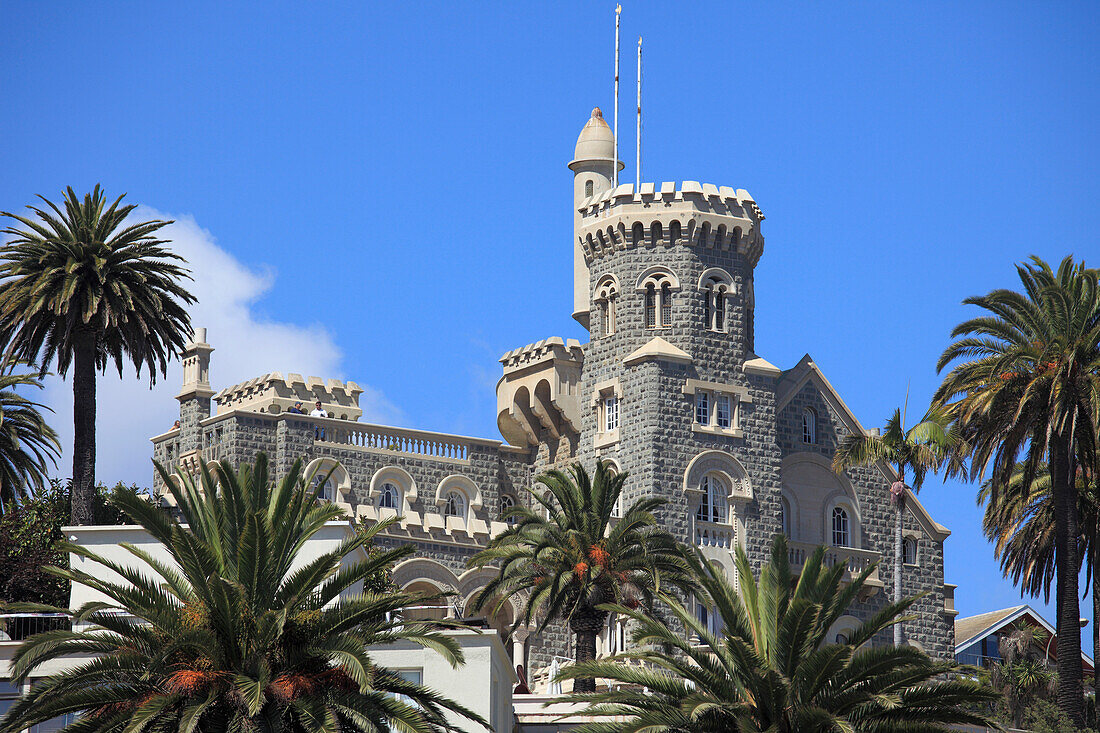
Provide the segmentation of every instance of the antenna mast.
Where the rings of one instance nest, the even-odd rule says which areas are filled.
[[[636,167],[636,192],[640,189],[641,177],[641,160],[642,106],[641,96],[642,82],[642,39],[639,35],[638,44],[637,69],[637,144]]]
[[[619,71],[620,49],[620,21],[621,5],[617,5],[615,11],[616,16],[615,23],[615,62],[614,85],[614,128],[613,132],[614,140],[613,183],[613,188],[617,188],[618,184],[618,130],[619,96]]]

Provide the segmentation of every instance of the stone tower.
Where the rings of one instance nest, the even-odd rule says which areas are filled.
[[[603,118],[601,110],[597,107],[593,110],[590,118],[578,136],[573,159],[568,165],[574,173],[574,231],[578,231],[581,221],[580,207],[582,202],[610,191],[613,184],[615,163],[621,171],[625,164],[615,160],[615,142],[613,132]],[[574,318],[587,328],[590,308],[589,270],[583,249],[578,244],[574,249]]]
[[[752,549],[743,533],[746,520],[779,532],[779,455],[775,445],[773,373],[762,383],[754,383],[753,271],[763,251],[762,214],[747,191],[693,182],[609,186],[610,166],[592,166],[576,176],[575,248],[584,262],[576,267],[576,278],[587,278],[586,290],[575,307],[588,309],[587,318],[573,316],[589,327],[580,388],[582,423],[577,455],[586,466],[603,457],[630,474],[624,499],[628,503],[644,495],[658,495],[670,501],[670,510],[662,513],[671,530],[686,543],[719,546],[726,561],[735,542]],[[601,127],[595,115],[582,130],[581,143]],[[700,515],[699,503],[710,501],[713,507]]]

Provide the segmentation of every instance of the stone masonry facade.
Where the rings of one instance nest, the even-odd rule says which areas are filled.
[[[201,329],[185,357],[185,384],[180,393],[180,425],[153,439],[155,460],[192,471],[201,463],[226,459],[236,464],[267,452],[276,476],[284,476],[299,459],[311,480],[326,476],[325,495],[363,523],[400,515],[383,543],[412,543],[418,552],[395,570],[395,581],[404,586],[451,592],[447,606],[423,612],[468,617],[477,613],[468,602],[492,573],[467,569],[468,558],[506,527],[501,518],[511,503],[526,502],[540,472],[579,461],[590,470],[599,458],[628,474],[623,504],[651,495],[667,500],[659,519],[668,530],[732,574],[735,548],[743,548],[755,568],[764,563],[776,533],[787,533],[795,569],[817,545],[828,545],[827,559],[855,573],[877,562],[867,591],[831,633],[841,637],[888,602],[893,585],[895,516],[887,489],[894,478],[886,465],[834,474],[829,462],[843,437],[864,429],[808,355],[790,369],[777,368],[755,353],[753,275],[764,248],[761,211],[748,192],[693,182],[613,185],[613,140],[597,109],[582,131],[574,158],[574,318],[590,330],[587,344],[550,338],[504,354],[497,392],[498,423],[504,442],[361,423],[357,384],[274,373],[214,393],[207,381],[211,349]],[[949,533],[912,497],[902,518],[908,551],[903,578],[904,595],[923,594],[904,630],[905,639],[936,657],[950,660],[953,648],[953,586],[943,584],[943,542]],[[571,656],[572,642],[565,624],[553,624],[542,634],[512,624],[522,609],[514,601],[488,623],[506,636],[516,665],[524,663],[537,685],[555,656]],[[321,402],[331,417],[314,417],[287,409],[295,402]],[[614,650],[613,619],[600,643],[601,651]]]

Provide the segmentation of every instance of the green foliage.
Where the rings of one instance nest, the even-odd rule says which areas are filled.
[[[0,369],[0,516],[12,510],[27,494],[27,488],[40,489],[46,484],[48,467],[56,464],[59,447],[56,433],[46,422],[41,411],[48,408],[21,395],[18,390],[27,387],[42,389],[42,383],[35,375],[14,373],[17,364]]]
[[[607,617],[603,604],[621,602],[633,607],[649,606],[654,592],[669,587],[689,588],[689,580],[677,541],[658,526],[653,512],[666,501],[651,496],[638,499],[617,519],[612,518],[627,475],[614,473],[604,462],[598,461],[594,481],[580,464],[571,465],[568,473],[554,470],[537,477],[545,492],[531,491],[536,507],[516,506],[508,515],[515,523],[470,560],[471,567],[499,564],[500,574],[489,582],[475,600],[480,607],[495,604],[497,609],[517,594],[525,594],[526,600],[522,623],[538,622],[541,630],[554,620],[566,620],[577,637],[577,660],[595,656],[595,638]],[[594,684],[591,680],[582,680],[581,686]]]
[[[185,476],[177,482],[158,466],[183,521],[177,520],[130,489],[116,491],[111,501],[166,549],[172,562],[161,562],[138,546],[121,546],[150,567],[139,573],[80,546],[62,545],[63,549],[121,576],[122,582],[103,580],[103,570],[58,570],[56,574],[94,589],[107,598],[67,612],[74,628],[33,635],[16,651],[10,676],[18,683],[61,656],[87,654],[94,658],[47,678],[16,703],[0,722],[0,733],[14,733],[69,712],[81,715],[70,733],[201,731],[405,731],[413,733],[455,729],[446,719],[449,711],[484,725],[476,714],[371,662],[368,646],[408,640],[434,650],[455,666],[463,661],[460,648],[438,622],[403,619],[403,610],[428,598],[423,593],[351,593],[357,583],[388,569],[413,552],[410,546],[367,554],[364,550],[393,520],[356,533],[314,558],[299,563],[301,550],[326,523],[343,516],[340,507],[318,500],[301,478],[300,461],[277,484],[269,479],[266,455],[235,472],[228,462],[202,469],[200,484]],[[41,606],[23,605],[13,610],[42,610]]]
[[[1022,727],[1032,733],[1078,733],[1079,729],[1057,706],[1054,702],[1043,699],[1036,699],[1023,710],[1020,723]]]
[[[646,730],[685,733],[743,733],[769,731],[809,733],[856,730],[871,733],[894,731],[947,731],[950,724],[988,724],[988,717],[968,710],[968,706],[995,701],[996,693],[974,681],[943,678],[954,666],[933,661],[922,652],[910,646],[871,646],[869,642],[903,618],[916,598],[886,605],[851,633],[848,644],[830,643],[829,631],[861,593],[873,567],[843,584],[844,565],[825,566],[823,547],[815,550],[792,585],[785,537],[776,536],[770,560],[756,580],[744,550],[736,551],[740,591],[697,551],[688,558],[699,585],[698,597],[720,620],[724,628],[715,634],[672,594],[660,593],[659,598],[671,612],[674,624],[623,606],[609,607],[636,623],[631,652],[566,668],[562,677],[595,676],[613,682],[608,692],[569,695],[569,700],[590,703],[589,713],[603,719],[580,726],[577,733],[622,733]]]
[[[939,359],[938,370],[952,366],[935,394],[934,405],[949,414],[966,445],[970,479],[989,478],[987,497],[995,512],[1019,470],[1019,484],[1029,488],[1045,466],[1049,470],[1054,509],[1052,540],[1056,549],[1058,695],[1060,707],[1078,723],[1083,722],[1079,619],[1078,578],[1080,564],[1077,467],[1093,472],[1099,467],[1097,438],[1100,433],[1100,272],[1066,257],[1054,271],[1045,261],[1033,256],[1028,264],[1016,267],[1024,292],[1001,289],[963,301],[986,312],[955,327],[952,341]]]
[[[129,358],[138,373],[147,365],[151,382],[166,371],[168,358],[182,348],[191,329],[185,306],[195,300],[179,283],[190,277],[181,257],[171,252],[155,234],[170,221],[126,221],[136,205],[120,205],[123,195],[109,205],[99,185],[81,200],[71,188],[66,188],[62,209],[40,195],[44,208],[29,206],[34,218],[0,212],[20,225],[3,229],[11,238],[0,253],[0,339],[15,357],[39,365],[42,375],[56,359],[58,373],[66,375],[82,332],[90,331],[96,335],[95,366],[102,372],[112,362],[121,376],[124,358]]]
[[[0,603],[28,602],[59,606],[69,603],[69,580],[47,571],[48,566],[68,568],[68,552],[61,547],[64,537],[61,528],[68,524],[70,516],[70,485],[54,479],[0,518]],[[125,522],[123,513],[107,501],[110,491],[101,484],[97,489],[93,504],[95,524],[116,524]],[[128,488],[119,482],[114,491]],[[140,491],[135,485],[128,490]]]

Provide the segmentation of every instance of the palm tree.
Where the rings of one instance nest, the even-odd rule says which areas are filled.
[[[712,608],[722,628],[714,632],[672,594],[658,594],[670,611],[673,623],[624,606],[609,607],[634,621],[633,651],[565,668],[562,677],[597,676],[619,684],[602,693],[574,694],[568,700],[590,703],[589,714],[616,718],[579,726],[578,733],[607,733],[645,730],[684,733],[743,733],[765,731],[810,733],[830,731],[940,731],[955,723],[987,724],[985,716],[968,711],[968,705],[995,701],[996,694],[974,681],[941,678],[953,665],[935,662],[911,646],[870,646],[873,639],[901,620],[916,598],[890,603],[851,631],[847,643],[831,643],[830,630],[857,599],[874,566],[843,585],[844,565],[826,566],[821,546],[809,558],[796,582],[792,583],[786,539],[775,537],[770,560],[756,580],[744,550],[738,548],[736,561],[740,590],[697,551],[688,558],[699,584],[698,600]]]
[[[13,366],[0,370],[0,516],[13,509],[16,504],[27,496],[27,488],[41,489],[46,483],[49,465],[55,465],[59,447],[56,433],[46,422],[40,411],[48,408],[19,394],[16,388],[27,387],[42,388],[41,380],[34,374],[14,373]]]
[[[120,206],[122,195],[108,206],[99,185],[81,201],[70,187],[64,194],[64,211],[43,196],[44,208],[28,206],[36,218],[0,212],[22,225],[1,230],[12,238],[0,251],[0,339],[10,357],[37,364],[43,377],[56,358],[56,370],[62,377],[73,367],[74,421],[72,523],[89,524],[95,483],[96,370],[103,372],[111,361],[122,376],[123,360],[130,359],[138,373],[147,365],[151,384],[183,346],[192,328],[184,307],[195,300],[179,283],[189,277],[180,257],[163,246],[168,243],[153,236],[170,221],[126,222],[135,205]]]
[[[213,474],[204,466],[199,486],[190,477],[174,478],[157,465],[181,515],[179,521],[132,490],[117,490],[111,500],[165,548],[173,562],[160,561],[138,546],[122,545],[149,568],[138,572],[77,545],[65,549],[102,567],[99,571],[53,569],[53,573],[96,590],[108,599],[69,612],[74,628],[43,633],[29,638],[14,654],[10,676],[19,683],[44,665],[68,655],[93,657],[47,678],[16,703],[0,722],[0,733],[14,733],[63,714],[77,713],[80,733],[132,730],[171,731],[387,731],[392,728],[422,732],[452,729],[445,716],[449,710],[484,725],[476,714],[371,662],[367,647],[407,639],[438,651],[454,666],[463,661],[460,649],[437,622],[403,620],[401,610],[425,600],[419,593],[355,593],[356,584],[389,568],[413,552],[411,546],[366,553],[366,547],[388,522],[352,535],[315,559],[296,563],[305,544],[329,521],[340,518],[343,512],[304,485],[299,461],[279,483],[270,482],[265,454],[236,472],[224,461]],[[122,582],[105,581],[103,568],[119,575]]]
[[[895,510],[894,575],[893,602],[900,602],[902,598],[902,581],[904,546],[903,519],[907,491],[919,492],[928,471],[936,469],[949,454],[949,450],[959,439],[949,431],[949,420],[940,412],[930,410],[917,425],[905,430],[903,410],[896,409],[880,433],[851,434],[844,437],[834,454],[833,468],[838,474],[855,467],[872,466],[884,462],[890,464],[898,478],[890,487],[890,498]],[[902,623],[893,625],[894,644],[899,647],[902,642]],[[907,473],[912,475],[912,487],[905,485]]]
[[[978,505],[986,505],[982,530],[994,544],[995,557],[1000,560],[1002,571],[1024,593],[1037,598],[1041,594],[1049,602],[1051,586],[1056,574],[1055,557],[1055,511],[1049,470],[1042,466],[1029,485],[1025,485],[1026,469],[1019,464],[1011,475],[1007,489],[993,499],[993,487],[990,481],[983,483],[978,495]],[[1079,469],[1076,482],[1081,532],[1078,538],[1079,557],[1084,559],[1091,588],[1094,618],[1100,618],[1100,541],[1100,498],[1095,481]],[[1093,642],[1094,660],[1100,652],[1100,630],[1093,623]]]
[[[659,528],[652,512],[666,502],[651,496],[636,500],[620,519],[612,518],[627,475],[614,473],[603,461],[598,461],[594,481],[580,463],[570,466],[568,473],[554,469],[536,478],[547,492],[531,491],[536,507],[517,507],[509,514],[516,522],[469,561],[476,568],[499,563],[500,575],[488,582],[474,602],[482,607],[495,602],[497,609],[518,592],[526,595],[524,615],[515,622],[529,625],[539,618],[539,632],[555,620],[565,620],[575,637],[575,661],[595,659],[597,637],[609,616],[603,604],[620,602],[629,606],[647,605],[653,593],[664,585],[687,588],[684,562],[673,537]],[[595,690],[594,678],[577,678],[574,690]]]
[[[1054,542],[1056,570],[1058,705],[1078,727],[1084,724],[1078,589],[1080,523],[1077,510],[1076,467],[1095,468],[1100,390],[1100,290],[1097,273],[1067,256],[1055,271],[1043,260],[1033,256],[1029,264],[1017,266],[1024,292],[1000,289],[962,301],[987,312],[954,327],[951,343],[939,359],[938,370],[954,364],[935,394],[935,404],[947,410],[969,449],[971,480],[989,475],[991,501],[1007,489],[1017,463],[1023,456],[1024,483],[1029,485],[1044,463],[1049,466],[1054,510]]]

